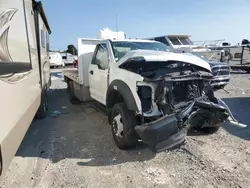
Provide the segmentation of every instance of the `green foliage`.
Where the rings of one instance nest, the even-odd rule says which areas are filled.
[[[68,45],[67,48],[67,52],[73,55],[77,55],[78,54],[77,49],[74,45],[70,44],[72,45]]]

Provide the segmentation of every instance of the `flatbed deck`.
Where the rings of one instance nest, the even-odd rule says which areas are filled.
[[[62,72],[63,75],[69,78],[77,83],[81,83],[80,82],[78,71],[75,67],[74,69],[70,69],[64,70]]]

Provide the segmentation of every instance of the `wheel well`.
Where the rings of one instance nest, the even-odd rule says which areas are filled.
[[[112,90],[107,97],[106,108],[107,106],[108,116],[108,121],[111,125],[111,112],[114,105],[120,102],[124,102],[124,99],[120,92],[116,90]]]
[[[120,102],[124,102],[124,98],[123,97],[120,93],[119,91],[114,90],[108,95],[107,104],[108,105],[106,105],[108,109],[111,109],[115,104]]]

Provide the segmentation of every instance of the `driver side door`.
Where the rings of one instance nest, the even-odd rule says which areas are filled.
[[[89,78],[90,94],[92,98],[105,105],[106,103],[105,99],[106,99],[107,84],[109,61],[109,57],[108,48],[106,43],[102,43],[97,45],[92,61],[89,67]]]

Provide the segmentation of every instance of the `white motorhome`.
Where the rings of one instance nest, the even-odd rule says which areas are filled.
[[[49,50],[49,35],[51,32],[41,2],[37,2],[33,0],[1,0],[0,3],[0,86],[1,90],[0,95],[0,153],[0,181],[12,160],[25,134],[35,115],[39,117],[45,117],[47,108],[47,90],[50,86],[50,69],[48,52]]]
[[[61,53],[62,58],[63,62],[65,65],[65,66],[69,65],[73,65],[74,61],[75,60],[74,55],[73,55],[69,53]]]
[[[65,64],[60,53],[58,52],[49,52],[49,59],[50,67],[58,67],[62,66],[60,67],[65,67]]]
[[[228,53],[228,58],[225,59],[225,61],[229,64],[232,69],[240,69],[250,72],[250,41],[246,39],[243,39],[242,42],[236,45],[231,45],[230,43],[226,42],[224,42],[219,45],[213,46],[208,47],[213,50],[224,50],[227,55]]]

